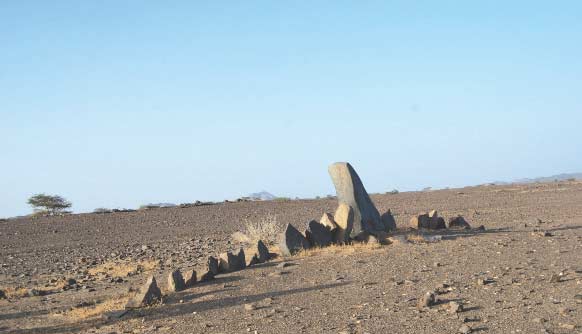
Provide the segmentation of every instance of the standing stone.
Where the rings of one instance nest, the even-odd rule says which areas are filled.
[[[199,280],[199,282],[207,282],[213,279],[214,279],[215,275],[210,271],[205,271],[201,273]]]
[[[329,173],[335,186],[339,204],[345,204],[353,208],[354,214],[354,225],[350,235],[356,236],[362,231],[366,231],[372,234],[376,231],[380,231],[384,230],[380,215],[370,198],[363,185],[359,177],[353,168],[349,163],[341,162],[332,164],[329,168]]]
[[[194,286],[197,281],[197,274],[195,270],[191,269],[187,271],[186,271],[183,276],[186,288]]]
[[[231,252],[227,252],[220,255],[219,264],[219,273],[225,273],[232,272],[244,269],[246,267],[245,256],[244,252],[242,249],[235,255]]]
[[[161,290],[159,288],[154,277],[150,276],[144,285],[140,289],[136,295],[131,299],[128,302],[125,307],[127,309],[138,308],[147,306],[152,305],[155,303],[161,302],[162,298]]]
[[[469,223],[463,217],[459,215],[459,216],[452,218],[449,221],[448,228],[454,228],[469,229],[471,228]]]
[[[438,214],[436,210],[432,210],[429,214],[430,221],[429,228],[434,230],[439,229],[446,229],[446,224],[444,218],[438,216]]]
[[[425,213],[412,217],[410,221],[410,227],[414,228],[415,229],[426,229],[430,228],[430,225],[431,219],[428,214]]]
[[[282,256],[290,256],[295,254],[300,251],[307,249],[310,247],[308,240],[294,227],[290,224],[288,224],[284,232],[280,236],[279,246]]]
[[[354,212],[352,208],[346,204],[340,204],[337,209],[334,216],[334,220],[337,225],[337,227],[334,232],[333,239],[334,243],[341,244],[348,243],[350,239],[350,235],[354,224]]]
[[[329,229],[333,234],[333,231],[337,228],[337,224],[335,223],[333,215],[329,213],[324,213],[321,219],[320,220],[320,224],[329,228]]]
[[[306,229],[305,235],[310,244],[315,247],[325,247],[329,246],[332,242],[332,235],[330,229],[327,227],[314,220],[313,220],[308,223],[307,231]]]
[[[391,212],[391,210],[389,210],[381,216],[381,220],[384,226],[384,231],[388,232],[396,230],[396,223],[394,218]]]
[[[173,270],[168,276],[168,291],[176,292],[179,291],[184,290],[186,286],[184,279],[180,271],[178,270]]]
[[[261,263],[259,260],[258,255],[255,253],[249,260],[246,264],[247,268],[248,267]]]
[[[208,271],[212,273],[213,275],[217,275],[219,272],[219,260],[212,256],[209,256],[207,262],[207,267]]]
[[[260,263],[262,263],[267,261],[270,259],[270,255],[269,251],[267,247],[262,240],[259,240],[257,243],[257,254],[259,262]]]

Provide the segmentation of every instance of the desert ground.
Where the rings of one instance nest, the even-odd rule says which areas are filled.
[[[387,245],[351,245],[306,251],[288,258],[282,257],[232,273],[218,275],[215,279],[166,296],[162,305],[122,312],[126,300],[152,274],[164,291],[168,273],[175,269],[189,269],[202,265],[207,256],[238,249],[242,245],[230,235],[245,230],[245,222],[273,217],[281,230],[288,222],[303,231],[306,223],[336,209],[335,199],[223,203],[205,206],[166,208],[124,213],[67,215],[62,217],[24,218],[0,221],[0,288],[7,297],[0,300],[0,333],[12,334],[39,333],[449,333],[582,333],[582,182],[559,182],[544,184],[468,187],[460,189],[371,195],[380,213],[390,209],[396,218],[400,240]],[[462,214],[474,228],[469,230],[418,232],[408,228],[411,216],[433,209],[446,218]],[[427,291],[436,293],[436,304],[426,308],[416,307]],[[475,229],[482,224],[486,230]]]

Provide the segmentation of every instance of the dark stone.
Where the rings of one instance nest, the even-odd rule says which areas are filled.
[[[183,277],[180,271],[178,270],[174,270],[169,274],[168,279],[168,290],[171,291],[181,291],[185,289],[186,285]]]
[[[410,221],[410,227],[417,229],[426,229],[430,228],[430,224],[431,220],[428,214],[424,213],[426,214],[421,214],[417,216],[412,217]]]
[[[5,299],[7,298],[5,292],[2,290],[0,290],[0,299]]]
[[[221,254],[219,261],[219,272],[224,273],[232,272],[241,270],[245,269],[246,265],[245,255],[243,250],[241,249],[235,256],[232,252],[228,252]]]
[[[394,218],[391,212],[391,210],[389,210],[381,216],[381,220],[383,224],[384,228],[384,232],[385,230],[387,232],[396,230],[396,223]]]
[[[437,210],[433,210],[428,214],[421,214],[412,218],[410,222],[410,227],[417,229],[430,229],[434,230],[441,229],[446,229],[446,224],[444,218],[438,216]]]
[[[448,228],[454,228],[469,229],[471,228],[469,223],[463,217],[459,215],[459,216],[452,218],[449,221]]]
[[[288,224],[285,230],[280,237],[279,247],[282,255],[285,256],[290,256],[295,254],[303,250],[310,248],[309,241],[294,227],[290,224]]]
[[[315,247],[325,247],[329,246],[332,242],[332,234],[329,228],[314,220],[313,220],[308,223],[307,231],[306,229],[305,235],[310,244]]]
[[[133,298],[129,300],[125,307],[125,308],[129,309],[134,308],[138,308],[155,304],[161,302],[162,298],[162,295],[154,277],[150,276],[144,285]]]
[[[262,263],[267,261],[270,259],[270,255],[269,251],[267,247],[263,242],[264,241],[260,240],[257,243],[257,254],[259,262],[260,263]]]
[[[183,276],[185,284],[186,288],[194,286],[197,281],[197,273],[195,270],[191,269],[191,270],[186,271]]]
[[[219,260],[212,256],[209,256],[207,262],[208,271],[212,273],[213,275],[217,275],[219,272]]]
[[[351,207],[354,212],[354,225],[350,236],[354,236],[362,231],[366,231],[372,233],[375,231],[384,230],[384,226],[381,220],[380,214],[371,200],[362,183],[359,177],[351,165],[345,162],[333,163],[329,168],[329,172],[335,187],[339,204],[345,204]]]
[[[261,263],[257,254],[254,254],[246,264],[247,267],[255,265]]]
[[[199,279],[199,282],[207,282],[214,279],[215,275],[210,271],[204,271],[206,272],[202,272]]]

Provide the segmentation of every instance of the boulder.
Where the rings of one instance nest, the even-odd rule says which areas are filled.
[[[184,279],[180,271],[181,270],[173,270],[168,276],[168,291],[170,291],[175,292],[185,290],[186,286]]]
[[[227,252],[220,255],[219,264],[219,273],[225,273],[237,271],[244,269],[246,267],[246,263],[244,251],[241,249],[236,255],[231,252]]]
[[[191,269],[184,273],[183,277],[185,284],[186,288],[194,286],[197,281],[197,274],[195,270]]]
[[[381,220],[383,224],[384,228],[384,232],[385,230],[387,232],[396,230],[396,223],[394,218],[391,212],[391,210],[389,210],[381,216]]]
[[[162,298],[161,290],[160,290],[154,277],[150,276],[144,285],[143,285],[135,296],[129,300],[125,307],[126,309],[137,308],[148,306],[161,302]]]
[[[349,206],[345,204],[340,204],[337,209],[334,216],[334,220],[337,226],[334,232],[333,237],[333,241],[338,244],[343,244],[349,242],[354,222],[354,213],[353,209]]]
[[[207,267],[208,271],[212,273],[213,275],[217,275],[219,272],[219,260],[212,256],[209,256],[207,262]]]
[[[294,227],[290,224],[288,224],[284,232],[280,235],[279,246],[282,256],[290,256],[295,254],[300,251],[310,248],[310,245],[307,239]]]
[[[337,224],[335,223],[333,215],[329,213],[324,213],[321,219],[320,220],[320,224],[329,228],[329,230],[333,233],[336,228],[337,228]]]
[[[345,204],[353,208],[354,222],[351,234],[353,236],[357,235],[360,231],[365,231],[373,234],[374,231],[379,231],[384,230],[384,226],[381,220],[380,214],[371,200],[362,183],[358,175],[350,164],[345,162],[333,163],[329,168],[329,172],[335,187],[339,204]]]
[[[307,239],[313,247],[325,247],[329,246],[332,242],[332,234],[329,228],[314,220],[313,220],[308,223],[307,231],[306,229],[305,235]]]
[[[469,223],[460,215],[456,217],[450,219],[448,224],[448,228],[453,228],[470,229],[471,227]]]

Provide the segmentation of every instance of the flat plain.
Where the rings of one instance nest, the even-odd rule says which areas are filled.
[[[398,231],[394,233],[411,241],[384,245],[355,245],[308,251],[288,258],[280,258],[233,273],[219,275],[213,280],[176,293],[168,294],[161,305],[119,313],[127,299],[150,275],[154,275],[163,291],[169,271],[201,267],[208,256],[242,247],[230,235],[244,229],[246,221],[255,221],[272,216],[281,230],[288,222],[303,231],[306,223],[336,209],[335,199],[221,203],[205,206],[165,208],[123,213],[69,215],[58,217],[12,219],[0,222],[0,287],[8,297],[0,300],[0,333],[304,333],[456,333],[462,331],[478,333],[582,333],[582,182],[558,182],[542,184],[468,187],[457,189],[375,195],[371,196],[380,213],[390,209],[396,218]],[[411,216],[433,209],[446,219],[462,214],[474,229],[420,232],[407,228]],[[417,308],[418,299],[430,291],[437,293],[436,306]],[[450,311],[455,302],[462,309]]]

